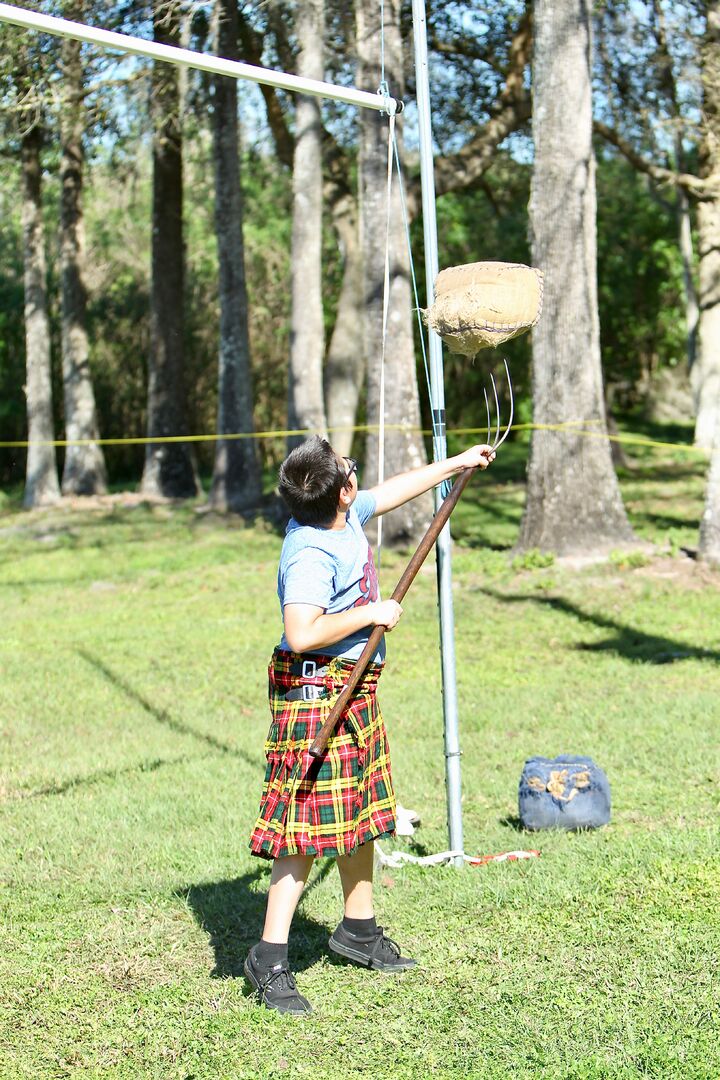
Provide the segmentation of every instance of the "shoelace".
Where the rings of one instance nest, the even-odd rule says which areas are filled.
[[[373,950],[373,955],[377,955],[384,952],[400,957],[401,953],[400,947],[396,942],[385,935],[382,927],[378,927],[378,940]]]
[[[275,971],[270,971],[261,982],[261,994],[265,995],[272,987],[281,990],[296,990],[296,984],[293,976],[288,967],[283,967]],[[274,984],[277,984],[276,988]]]

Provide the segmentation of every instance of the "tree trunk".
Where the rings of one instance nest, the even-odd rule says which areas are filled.
[[[237,106],[237,80],[218,76],[213,81],[213,125],[215,180],[215,224],[219,269],[220,335],[217,434],[253,432],[253,406],[243,236],[243,211],[241,190]],[[258,505],[261,494],[261,475],[255,441],[251,438],[216,442],[216,446],[210,502],[213,508],[238,512]],[[238,33],[237,5],[234,0],[219,0],[217,8],[217,54],[230,59],[238,59],[237,37]]]
[[[653,0],[653,17],[657,50],[654,58],[660,87],[664,90],[673,124],[674,166],[678,176],[686,172],[684,144],[684,127],[673,57],[668,38],[666,13],[661,0]],[[676,210],[678,226],[678,241],[682,265],[686,318],[686,345],[688,372],[692,380],[696,357],[697,329],[699,314],[693,273],[694,256],[688,192],[678,184],[676,191]]]
[[[322,126],[319,100],[300,95],[297,99],[293,177],[293,215],[291,273],[291,324],[288,393],[288,428],[307,428],[326,435],[327,429],[323,397],[324,324],[321,285],[322,253]],[[324,73],[323,48],[324,26],[324,0],[300,0],[296,8],[296,32],[299,46],[298,75],[322,81]],[[288,438],[288,450],[303,441],[303,435]]]
[[[716,425],[707,484],[705,506],[700,528],[698,554],[699,561],[720,569],[720,408],[716,413]]]
[[[152,82],[153,150],[151,329],[148,402],[148,438],[187,435],[185,392],[183,381],[184,280],[182,140],[178,68],[172,65],[155,61]],[[175,498],[193,497],[199,492],[194,457],[190,445],[185,443],[151,443],[147,445],[141,489],[144,494]],[[153,12],[154,41],[178,46],[180,38],[180,11],[176,0],[156,0]]]
[[[698,406],[695,434],[695,445],[712,448],[720,409],[720,198],[711,200],[701,200],[698,205],[697,219],[699,258],[699,352],[696,364],[697,374],[694,382],[698,391]],[[720,34],[720,2],[713,0],[706,5],[707,17],[706,33],[702,47],[703,131],[700,149],[700,175],[703,179],[720,178]]]
[[[365,374],[362,332],[363,313],[362,294],[362,256],[359,240],[356,202],[352,196],[348,195],[333,208],[333,223],[339,238],[344,256],[343,277],[336,317],[325,366],[325,396],[328,424],[334,448],[344,457],[351,453],[359,399]]]
[[[533,416],[537,424],[557,424],[573,420],[592,423],[592,432],[606,432],[600,356],[596,269],[596,213],[595,166],[591,141],[592,130],[590,12],[587,0],[537,0],[535,10],[535,39],[533,73],[533,127],[535,159],[530,205],[533,260],[545,273],[544,313],[533,335]],[[538,548],[564,554],[601,552],[634,539],[619,493],[608,441],[565,432],[533,431],[528,472],[527,501],[518,544],[519,549]]]
[[[73,40],[62,40],[63,105],[60,119],[62,148],[60,169],[61,191],[61,222],[60,239],[62,294],[62,360],[66,439],[86,441],[84,445],[67,446],[61,487],[64,494],[89,495],[104,493],[107,488],[105,464],[101,448],[95,441],[98,437],[95,401],[89,363],[89,347],[86,326],[86,291],[84,279],[85,240],[82,206],[84,155],[82,141],[84,130],[84,76],[81,55],[81,43]],[[66,17],[84,21],[84,4],[67,4]]]
[[[695,444],[706,449],[711,449],[720,406],[720,201],[703,201],[698,204],[699,291],[700,318],[699,323],[699,347],[693,382],[697,389],[697,411],[695,431]]]
[[[698,298],[693,277],[694,255],[689,199],[683,188],[677,188],[677,206],[679,241],[679,247],[682,263],[686,318],[687,362],[691,380],[693,380],[697,356],[697,340],[699,316]]]
[[[395,177],[390,208],[390,297],[385,360],[385,422],[390,426],[385,437],[386,474],[396,474],[425,464],[427,459],[420,429],[420,411],[412,323],[412,307],[409,264],[398,182]],[[388,119],[382,113],[360,109],[359,186],[361,237],[363,256],[368,425],[379,424],[383,291],[387,207],[386,190]],[[379,77],[380,37],[379,10],[358,0],[356,7],[356,33],[358,53],[358,88],[376,91]],[[422,534],[432,515],[432,495],[427,493],[386,516],[383,535],[387,544],[410,545]],[[391,96],[401,98],[404,90],[399,0],[385,3],[385,61]],[[368,434],[364,484],[369,487],[377,482],[379,445],[377,433]],[[401,125],[397,122],[398,142],[402,142]]]
[[[21,152],[23,191],[22,220],[23,232],[25,340],[26,344],[26,387],[29,445],[27,455],[24,507],[31,508],[52,504],[60,498],[55,449],[54,445],[40,445],[54,440],[52,404],[50,338],[46,283],[46,266],[42,220],[40,159],[42,135],[39,125],[35,124],[23,134]]]

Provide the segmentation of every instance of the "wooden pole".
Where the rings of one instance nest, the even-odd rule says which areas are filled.
[[[471,468],[463,471],[444,500],[407,566],[392,595],[392,599],[401,602],[450,516],[460,497],[475,470]],[[310,748],[311,756],[317,758],[324,753],[330,738],[368,664],[374,655],[385,632],[385,627],[379,625],[374,628],[347,682],[330,712],[328,718],[316,736]]]

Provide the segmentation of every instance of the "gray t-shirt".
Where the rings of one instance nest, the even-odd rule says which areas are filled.
[[[346,516],[346,526],[341,530],[301,525],[292,517],[288,524],[280,558],[277,590],[281,608],[292,603],[314,605],[330,615],[379,600],[378,581],[371,548],[361,526],[375,513],[375,499],[368,491],[359,491]],[[374,626],[370,625],[334,644],[315,651],[327,655],[358,659]],[[384,637],[374,657],[374,662],[382,662],[385,657]],[[284,632],[279,648],[290,650]]]

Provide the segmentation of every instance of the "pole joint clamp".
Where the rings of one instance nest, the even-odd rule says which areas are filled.
[[[404,102],[401,100],[393,99],[390,94],[389,85],[387,80],[383,79],[378,86],[377,92],[378,96],[382,97],[385,103],[385,113],[390,117],[400,114],[404,111]]]

